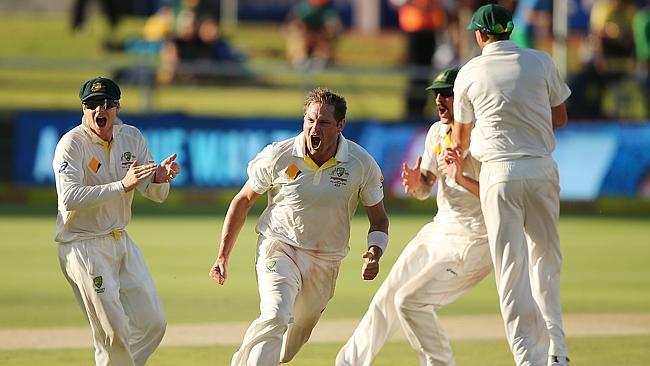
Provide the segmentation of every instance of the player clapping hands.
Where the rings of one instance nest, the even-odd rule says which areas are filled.
[[[180,166],[175,160],[178,154],[174,153],[168,157],[161,162],[156,168],[156,175],[154,181],[156,183],[168,183],[180,173]]]
[[[177,154],[175,153],[168,157],[159,165],[152,163],[142,165],[136,160],[132,163],[126,175],[121,181],[126,193],[133,190],[138,184],[155,174],[154,183],[169,183],[180,171],[180,165],[174,161],[176,158]]]

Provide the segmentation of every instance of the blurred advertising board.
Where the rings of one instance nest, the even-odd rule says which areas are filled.
[[[165,114],[148,116],[125,115],[122,119],[127,123],[137,126],[145,135],[155,160],[160,161],[173,152],[179,153],[178,160],[183,166],[183,172],[174,182],[178,186],[204,188],[238,187],[246,181],[246,165],[266,144],[294,136],[302,130],[302,119],[238,118],[212,118],[192,117],[179,114]],[[563,200],[586,201],[602,197],[630,197],[650,195],[650,124],[610,123],[605,124],[593,123],[572,124],[557,131],[557,146],[554,155],[559,167],[561,179],[561,196]],[[61,136],[80,122],[80,113],[26,112],[17,114],[13,143],[13,181],[22,185],[53,185],[52,159],[56,144]],[[428,126],[420,125],[366,121],[352,121],[347,124],[343,132],[346,137],[362,145],[378,162],[385,176],[387,189],[397,196],[403,195],[400,176],[402,162],[413,164],[422,152]]]

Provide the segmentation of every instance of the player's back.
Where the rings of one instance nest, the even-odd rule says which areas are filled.
[[[549,156],[556,146],[552,129],[549,80],[555,66],[548,55],[539,51],[520,48],[510,41],[500,41],[486,45],[481,56],[474,58],[462,69],[456,81],[458,90],[471,101],[476,122],[472,135],[473,145],[471,149],[474,155],[481,161],[507,160],[528,157]]]

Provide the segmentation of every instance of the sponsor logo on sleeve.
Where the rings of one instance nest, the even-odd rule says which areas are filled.
[[[67,161],[63,161],[65,162],[62,162],[58,170],[59,173],[62,173],[67,169],[68,165],[69,165]]]
[[[290,179],[295,180],[301,173],[300,169],[294,164],[290,165],[285,171],[285,172]]]
[[[94,158],[89,162],[88,167],[96,174],[101,166],[101,162],[99,162],[96,158],[92,157]]]

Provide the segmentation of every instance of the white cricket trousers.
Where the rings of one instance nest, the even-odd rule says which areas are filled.
[[[425,225],[404,249],[372,300],[368,310],[351,337],[339,352],[336,361],[337,366],[370,366],[382,347],[400,326],[403,330],[410,344],[417,352],[420,365],[425,366],[441,365],[448,366],[456,365],[450,345],[435,310],[454,301],[490,273],[492,267],[486,235],[450,233],[447,226],[432,222]]]
[[[94,341],[96,366],[143,366],[161,341],[166,328],[166,322],[161,303],[152,278],[147,268],[140,250],[124,230],[115,236],[108,236],[59,244],[58,252],[61,268],[90,324]]]
[[[489,244],[495,271],[496,282],[505,329],[516,364],[520,366],[547,366],[548,355],[569,356],[562,325],[560,297],[560,269],[562,259],[557,225],[559,216],[559,177],[556,163],[551,157],[498,162],[487,162],[482,164],[480,176],[481,203],[488,234]]]
[[[260,298],[260,316],[249,326],[239,349],[233,356],[231,366],[273,366],[291,361],[303,345],[306,343],[326,306],[333,295],[340,265],[340,260],[332,260],[316,257],[312,251],[301,249],[288,244],[266,238],[260,235],[258,242],[256,265],[257,279]]]

